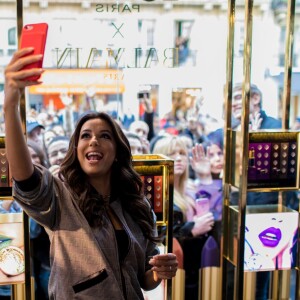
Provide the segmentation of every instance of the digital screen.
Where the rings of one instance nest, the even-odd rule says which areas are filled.
[[[246,214],[245,240],[244,271],[266,271],[288,269],[295,267],[296,259],[298,228],[298,212],[294,211],[290,212],[285,212],[250,214]]]

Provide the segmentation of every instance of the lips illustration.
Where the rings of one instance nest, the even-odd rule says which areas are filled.
[[[263,231],[259,234],[259,238],[262,243],[265,247],[276,247],[279,243],[282,237],[282,234],[280,229],[272,227],[270,227]]]

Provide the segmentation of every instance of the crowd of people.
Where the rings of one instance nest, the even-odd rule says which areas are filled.
[[[87,296],[99,293],[113,299],[144,299],[140,289],[149,290],[155,288],[162,279],[169,279],[175,276],[177,267],[176,257],[172,254],[159,254],[156,244],[159,240],[155,226],[155,217],[144,199],[141,179],[131,165],[132,154],[164,154],[174,160],[174,197],[173,234],[183,248],[185,276],[185,299],[191,300],[198,299],[199,289],[199,271],[205,260],[202,252],[207,242],[213,239],[218,249],[209,260],[217,267],[220,263],[220,245],[222,214],[222,176],[224,164],[223,141],[223,128],[209,132],[205,128],[202,116],[196,110],[187,112],[185,126],[176,127],[176,117],[162,119],[160,129],[155,126],[155,113],[150,99],[145,96],[140,103],[145,106],[142,120],[115,120],[104,112],[87,112],[78,118],[74,132],[70,135],[65,131],[63,120],[50,123],[31,112],[27,119],[27,144],[23,138],[20,119],[17,108],[21,88],[40,83],[21,80],[30,75],[38,75],[41,70],[21,70],[22,66],[40,58],[30,55],[30,49],[17,51],[6,69],[5,100],[5,124],[7,139],[7,154],[14,180],[16,203],[6,208],[1,202],[1,213],[10,212],[16,208],[25,210],[31,218],[31,235],[33,272],[36,284],[36,300],[62,296],[71,300],[77,292]],[[254,84],[251,88],[250,120],[252,128],[281,128],[280,122],[266,115],[262,108],[262,94]],[[278,193],[248,193],[249,204],[278,203]],[[241,86],[237,85],[233,93],[233,125],[238,128],[241,118]],[[267,299],[268,275],[262,273],[262,280],[257,288],[257,299]],[[297,203],[290,192],[289,202]],[[231,202],[237,204],[233,192]],[[99,160],[105,166],[99,167]],[[116,241],[109,237],[116,236]]]

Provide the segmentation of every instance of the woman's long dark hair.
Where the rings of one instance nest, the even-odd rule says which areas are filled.
[[[123,209],[128,212],[140,227],[146,237],[153,241],[157,241],[153,234],[153,230],[154,220],[149,205],[144,198],[142,181],[139,175],[134,169],[132,165],[132,157],[129,143],[121,128],[108,114],[101,112],[92,112],[84,115],[78,122],[70,141],[69,149],[63,162],[60,169],[60,177],[79,198],[79,206],[84,214],[91,227],[102,227],[102,213],[104,209],[104,202],[100,195],[97,194],[90,184],[86,175],[83,171],[77,157],[77,147],[81,129],[84,123],[92,119],[100,119],[106,121],[112,130],[116,145],[116,161],[112,164],[111,183],[111,197],[120,199]]]

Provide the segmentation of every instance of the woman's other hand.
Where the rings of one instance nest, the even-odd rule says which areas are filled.
[[[194,220],[193,218],[194,223],[195,223],[193,228],[192,231],[193,236],[197,236],[202,235],[208,232],[213,228],[214,224],[214,217],[212,213],[210,212],[207,213],[201,216],[194,216]]]
[[[161,279],[170,279],[175,276],[177,271],[178,265],[178,263],[176,255],[172,253],[168,253],[166,254],[162,254],[156,255],[151,258],[149,262],[150,265],[152,265],[153,277],[155,281],[157,281]]]

